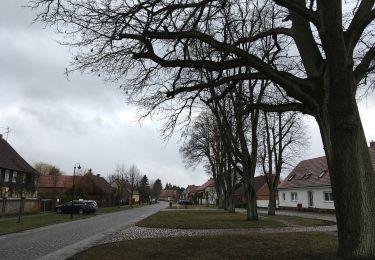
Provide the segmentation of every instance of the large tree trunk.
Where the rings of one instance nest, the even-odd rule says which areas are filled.
[[[369,153],[356,102],[355,97],[351,90],[354,88],[352,74],[344,69],[338,69],[329,73],[336,76],[330,80],[331,91],[326,107],[322,109],[317,119],[320,129],[326,154],[330,175],[334,199],[338,229],[339,248],[338,251],[339,255],[351,258],[375,258],[375,177],[370,158]]]
[[[354,75],[352,55],[348,51],[342,29],[341,1],[320,1],[322,25],[319,31],[322,40],[322,44],[326,57],[326,64],[324,76],[322,82],[326,95],[319,99],[319,111],[316,112],[315,116],[319,125],[329,168],[335,206],[338,229],[339,248],[338,254],[347,258],[358,258],[375,259],[375,177],[371,162],[367,145],[358,110],[355,96],[357,88],[357,80]]]
[[[254,190],[251,185],[247,184],[245,184],[245,191],[247,199],[246,201],[247,205],[247,220],[258,220],[257,206],[256,199],[256,195]]]
[[[272,188],[270,188],[269,191],[269,198],[268,211],[268,215],[275,215],[276,207],[276,190]]]

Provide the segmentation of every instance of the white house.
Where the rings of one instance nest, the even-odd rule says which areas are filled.
[[[333,211],[335,209],[333,199],[329,173],[327,165],[326,157],[320,157],[302,161],[301,161],[280,184],[278,188],[279,208],[296,208],[300,207],[304,209]],[[371,141],[370,144],[369,151],[373,166],[375,170],[375,142]]]

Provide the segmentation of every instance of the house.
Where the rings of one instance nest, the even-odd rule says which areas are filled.
[[[260,187],[258,191],[256,192],[257,206],[258,207],[264,208],[268,208],[269,202],[269,196],[270,192],[267,183],[264,183],[264,185]],[[278,208],[278,195],[277,191],[275,195],[276,199],[276,208]],[[264,179],[264,176],[263,177]]]
[[[42,198],[52,198],[61,196],[63,194],[71,188],[72,188],[73,182],[73,176],[55,175],[41,175],[40,177],[39,175],[38,188],[38,195]],[[76,176],[77,180],[81,176]]]
[[[200,186],[192,185],[188,185],[186,189],[183,191],[182,196],[185,199],[193,200],[193,201],[197,200],[197,188]]]
[[[239,204],[246,203],[246,196],[245,189],[244,185],[241,185],[239,188],[234,191],[233,196],[236,204]],[[266,180],[264,176],[255,176],[254,179],[253,186],[255,190],[256,193],[258,193],[259,189],[266,184]]]
[[[217,196],[215,187],[215,183],[212,177],[210,179],[200,186],[195,188],[197,196],[199,200],[199,204],[204,204],[215,205],[216,203]]]
[[[177,190],[173,189],[165,189],[160,191],[159,200],[166,201],[177,201],[178,197]]]
[[[75,195],[76,199],[80,198],[85,199],[98,201],[99,205],[110,205],[112,198],[112,188],[106,180],[98,174],[94,175],[90,169],[85,175],[81,176],[67,176],[63,175],[51,176],[50,175],[40,176],[38,188],[38,194],[43,198],[58,198],[65,197],[65,200],[71,200],[72,191],[73,187],[73,178],[75,178]]]
[[[134,204],[139,202],[139,194],[138,190],[134,190],[133,193],[132,198],[130,198],[131,196],[131,190],[130,185],[126,180],[116,179],[111,183],[112,191],[114,198],[117,201],[116,204],[120,203],[121,204],[130,204],[130,200],[132,200],[132,204]]]
[[[326,158],[325,156],[301,161],[289,174],[281,183],[278,188],[279,204],[279,208],[292,209],[301,208],[304,210],[327,211],[334,211],[334,204],[330,180],[330,175],[327,164]],[[371,141],[370,144],[369,151],[374,170],[375,168],[375,142]]]
[[[76,179],[76,194],[81,196],[81,198],[89,200],[95,200],[100,205],[104,205],[106,206],[111,205],[112,193],[112,188],[110,184],[102,177],[98,174],[93,174],[90,168],[89,171],[83,176],[78,176],[78,179]]]
[[[0,196],[2,197],[15,198],[21,195],[27,197],[36,197],[37,193],[37,189],[36,189],[38,181],[39,173],[24,160],[0,134]]]

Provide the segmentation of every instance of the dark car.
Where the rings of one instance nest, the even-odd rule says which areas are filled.
[[[191,200],[183,199],[184,200],[180,200],[179,199],[178,204],[183,205],[193,205],[193,202]]]
[[[97,205],[95,201],[79,200],[74,200],[73,207],[72,206],[72,202],[70,201],[55,207],[55,210],[58,214],[63,213],[76,213],[80,214],[87,213],[95,213],[97,209]]]

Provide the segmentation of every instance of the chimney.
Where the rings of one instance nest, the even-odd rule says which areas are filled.
[[[375,141],[371,140],[373,141],[370,141],[370,148],[371,148],[375,149]]]
[[[98,177],[100,177],[100,174],[95,175]]]
[[[0,139],[2,139],[3,135],[1,133],[0,135]]]
[[[88,174],[91,175],[92,175],[92,171],[91,167],[88,171]]]

